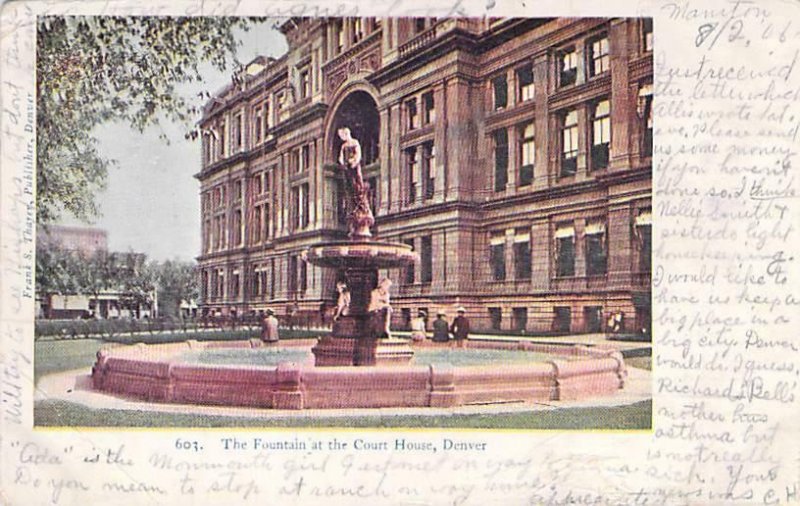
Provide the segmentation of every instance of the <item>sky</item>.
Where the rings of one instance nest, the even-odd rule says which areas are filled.
[[[110,123],[96,130],[101,156],[118,161],[109,171],[106,189],[97,196],[101,216],[88,225],[107,230],[109,249],[113,251],[132,251],[145,253],[149,258],[161,261],[168,259],[191,260],[200,254],[201,238],[199,183],[193,176],[200,171],[201,149],[199,140],[185,140],[186,126],[162,121],[160,125],[152,127],[141,133],[122,123]],[[237,53],[240,61],[246,63],[259,55],[278,57],[286,52],[287,46],[283,35],[266,22],[251,28],[249,32],[236,32],[242,44]],[[230,82],[230,73],[221,73],[209,65],[203,73],[207,83],[188,83],[177,89],[184,96],[195,97],[200,90],[218,91]],[[70,225],[87,225],[67,216],[61,223]],[[169,144],[158,137],[162,131],[169,140]]]

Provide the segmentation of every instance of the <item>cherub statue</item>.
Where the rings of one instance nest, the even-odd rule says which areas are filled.
[[[390,332],[390,327],[392,311],[390,304],[390,297],[389,290],[392,284],[391,280],[383,277],[376,288],[372,290],[368,310],[375,325],[375,331],[379,334],[384,334],[387,338],[391,337]]]
[[[332,320],[337,321],[342,316],[349,314],[349,308],[351,299],[351,295],[346,283],[340,280],[336,285],[337,292],[339,293],[336,310]]]

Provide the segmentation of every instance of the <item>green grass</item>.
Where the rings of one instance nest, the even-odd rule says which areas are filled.
[[[652,401],[642,401],[628,406],[595,408],[565,408],[553,410],[497,414],[428,416],[407,415],[397,416],[365,416],[316,418],[305,417],[270,419],[262,419],[205,415],[107,409],[91,409],[78,404],[60,400],[46,400],[35,403],[34,414],[35,426],[134,427],[298,427],[321,428],[333,427],[352,428],[462,428],[501,429],[571,429],[576,430],[599,429],[650,429]]]
[[[652,358],[649,356],[642,356],[640,357],[625,358],[625,362],[627,366],[648,370],[648,371],[652,370]]]
[[[34,375],[37,382],[44,375],[70,370],[91,367],[95,360],[97,351],[104,345],[104,341],[93,339],[77,339],[66,341],[43,341],[34,343]]]

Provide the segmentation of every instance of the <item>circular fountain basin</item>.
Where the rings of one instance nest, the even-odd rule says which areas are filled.
[[[121,346],[100,351],[92,372],[93,386],[98,390],[160,402],[246,406],[280,409],[407,407],[449,407],[473,404],[573,400],[612,394],[624,387],[625,365],[620,352],[585,347],[513,342],[470,341],[467,350],[450,349],[428,343],[414,347],[420,355],[413,364],[403,366],[345,367],[314,367],[309,350],[315,341],[294,341],[268,346],[257,339],[240,342],[187,342],[170,344]]]

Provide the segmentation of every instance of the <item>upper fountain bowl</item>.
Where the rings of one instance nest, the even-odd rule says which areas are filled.
[[[419,258],[409,245],[400,243],[372,241],[337,241],[333,242],[320,243],[313,246],[306,251],[306,259],[314,265],[333,268],[391,268],[402,267],[416,262]]]

